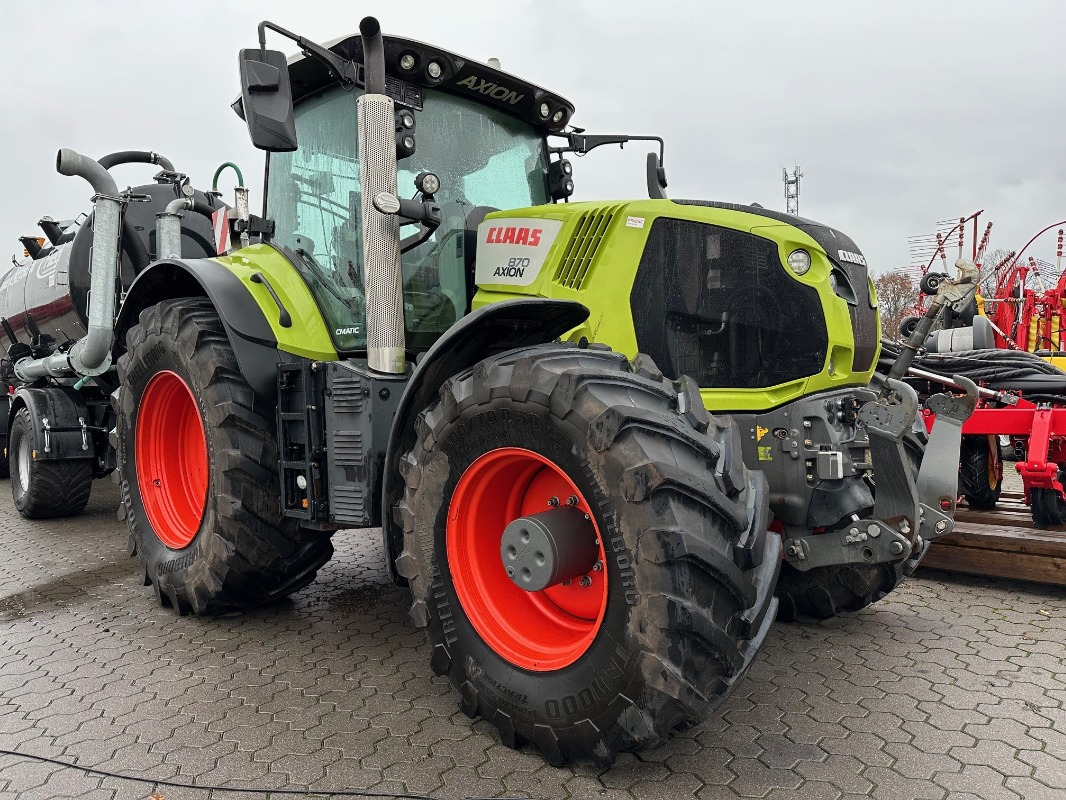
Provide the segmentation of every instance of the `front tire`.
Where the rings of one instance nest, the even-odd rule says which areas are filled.
[[[24,518],[53,518],[78,515],[84,511],[90,497],[93,477],[93,460],[40,460],[35,457],[32,424],[29,410],[23,406],[16,414],[10,431],[7,462],[14,505]]]
[[[693,383],[670,384],[644,356],[632,365],[618,353],[546,344],[491,357],[444,384],[440,401],[419,416],[417,444],[402,462],[407,491],[397,511],[404,528],[404,546],[396,570],[411,583],[413,620],[428,631],[434,672],[448,676],[461,694],[461,710],[490,722],[510,748],[531,742],[553,765],[584,757],[608,765],[618,753],[659,744],[675,729],[699,722],[726,694],[761,646],[775,613],[772,591],[780,565],[780,539],[767,533],[768,506],[764,476],[743,467],[738,430],[730,419],[711,420]],[[507,576],[501,553],[501,530],[510,520],[554,508],[589,516],[581,537],[595,538],[595,564],[582,575],[529,593]]]
[[[120,387],[111,398],[117,417],[114,436],[123,504],[128,525],[130,554],[140,558],[145,585],[154,585],[159,602],[182,613],[211,613],[234,607],[249,608],[286,596],[310,583],[333,552],[327,533],[303,531],[295,520],[282,516],[279,497],[274,411],[245,381],[217,312],[206,298],[168,300],[141,312],[139,323],[127,333],[127,351],[118,361]]]

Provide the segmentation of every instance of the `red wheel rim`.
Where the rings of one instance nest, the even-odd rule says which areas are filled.
[[[135,444],[137,479],[143,504],[149,521],[156,535],[170,549],[181,549],[187,546],[197,534],[203,517],[208,485],[208,462],[205,432],[196,400],[189,386],[173,371],[161,371],[152,377],[142,396],[136,425]]]
[[[488,452],[474,461],[461,476],[450,501],[446,532],[448,567],[460,604],[477,633],[500,656],[518,667],[534,671],[552,671],[571,665],[584,654],[596,636],[606,612],[608,594],[606,569],[589,571],[590,585],[582,586],[580,580],[555,585],[538,592],[528,592],[514,584],[507,575],[499,552],[504,528],[517,517],[549,510],[551,497],[563,502],[576,496],[578,508],[589,514],[599,547],[599,562],[606,565],[602,537],[584,496],[559,466],[535,452],[518,448],[502,448]]]

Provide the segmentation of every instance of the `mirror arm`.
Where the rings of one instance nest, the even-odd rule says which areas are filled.
[[[362,86],[358,78],[358,66],[352,61],[341,58],[331,51],[312,41],[268,21],[263,20],[258,27],[260,51],[265,52],[265,33],[267,29],[271,30],[293,41],[298,45],[305,56],[314,58],[324,64],[341,83],[350,86]]]

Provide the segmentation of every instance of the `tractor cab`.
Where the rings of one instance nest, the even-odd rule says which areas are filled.
[[[489,211],[549,204],[547,133],[560,131],[574,111],[567,101],[499,70],[411,40],[384,37],[387,89],[396,105],[398,195],[402,197],[416,195],[416,179],[429,172],[440,180],[433,196],[441,212],[436,229],[405,238],[401,263],[407,350],[425,350],[470,309],[473,292],[473,263],[478,226]],[[362,91],[358,80],[346,84],[318,58],[298,57],[288,61],[297,149],[270,153],[267,166],[266,215],[275,221],[274,244],[287,250],[307,282],[325,316],[338,351],[351,352],[366,349],[366,314],[357,103]],[[326,45],[331,53],[362,67],[362,42],[358,34]]]

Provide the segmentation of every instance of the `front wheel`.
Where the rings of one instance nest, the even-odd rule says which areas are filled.
[[[183,613],[209,613],[233,607],[248,608],[286,596],[308,584],[333,552],[327,533],[300,530],[296,520],[282,516],[279,497],[274,409],[255,394],[242,375],[219,316],[206,298],[167,300],[144,311],[127,336],[127,351],[118,361],[120,387],[111,398],[117,417],[114,435],[123,505],[128,525],[130,554],[141,559],[144,583],[154,585],[159,601]]]
[[[414,623],[428,628],[434,671],[448,676],[461,693],[461,710],[493,724],[508,747],[531,743],[556,765],[578,757],[609,764],[618,752],[656,745],[677,728],[697,722],[724,697],[761,645],[775,613],[772,592],[780,564],[780,540],[766,531],[768,508],[764,477],[743,467],[738,430],[729,419],[711,420],[693,384],[672,385],[642,356],[634,367],[618,353],[548,344],[491,357],[445,384],[440,401],[420,415],[416,447],[403,459],[407,490],[398,511],[406,534],[396,570],[411,583]]]

